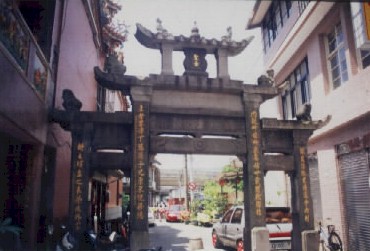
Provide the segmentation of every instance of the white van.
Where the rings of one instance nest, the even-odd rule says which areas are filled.
[[[212,237],[212,243],[215,248],[229,247],[236,248],[237,251],[244,251],[243,243],[244,217],[244,206],[234,206],[226,212],[220,221],[213,226]],[[271,250],[291,250],[291,240],[292,222],[290,209],[286,207],[266,207],[266,227],[268,227]]]

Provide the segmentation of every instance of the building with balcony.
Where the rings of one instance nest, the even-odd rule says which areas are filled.
[[[82,111],[92,111],[111,112],[128,109],[127,99],[118,93],[112,92],[98,86],[95,80],[93,69],[96,65],[103,68],[106,55],[115,53],[122,62],[123,56],[121,51],[117,51],[125,39],[125,34],[121,28],[114,26],[113,17],[120,10],[120,6],[111,0],[84,0],[72,1],[58,0],[54,1],[42,0],[31,1],[23,0],[16,1],[0,0],[0,71],[2,87],[0,93],[0,220],[10,217],[13,223],[23,229],[21,239],[25,247],[34,248],[37,242],[44,243],[46,225],[64,223],[69,213],[69,206],[71,154],[71,135],[57,124],[49,122],[49,113],[56,108],[63,109],[62,91],[69,88],[82,103]],[[90,194],[91,212],[85,213],[98,216],[99,220],[103,221],[105,217],[105,209],[110,203],[121,205],[120,198],[122,183],[119,179],[120,173],[97,172],[91,174],[90,181],[91,185]],[[116,194],[110,195],[108,201],[107,194]]]
[[[295,119],[298,112],[307,102],[312,105],[311,115],[313,120],[322,120],[328,115],[332,117],[328,124],[314,133],[309,141],[311,191],[314,204],[315,222],[321,220],[325,224],[335,224],[345,244],[345,250],[367,250],[370,245],[369,217],[370,213],[369,169],[370,123],[370,66],[369,35],[370,27],[368,20],[370,11],[368,3],[361,3],[329,1],[256,1],[253,15],[247,24],[247,29],[261,28],[265,69],[273,69],[275,85],[284,87],[284,91],[276,101],[281,119]]]

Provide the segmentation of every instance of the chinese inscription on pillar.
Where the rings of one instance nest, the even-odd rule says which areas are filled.
[[[135,116],[135,131],[134,135],[135,139],[136,165],[137,174],[135,177],[135,189],[136,193],[135,194],[136,198],[135,199],[136,204],[137,220],[144,220],[144,210],[145,204],[144,185],[144,181],[145,175],[144,170],[145,160],[144,162],[145,152],[144,138],[145,136],[145,114],[143,105],[139,105],[139,109]]]
[[[258,115],[257,111],[252,111],[250,115],[252,140],[251,138],[252,148],[253,153],[252,155],[253,171],[253,175],[255,194],[255,214],[258,216],[262,216],[263,205],[262,186],[262,182],[261,178],[262,174],[261,172],[260,153],[260,145],[259,124]]]
[[[74,166],[75,168],[74,173],[75,171],[75,179],[73,180],[74,184],[74,189],[73,193],[74,197],[74,224],[75,230],[79,231],[81,230],[82,220],[82,212],[83,192],[82,194],[83,186],[83,172],[84,164],[83,155],[84,149],[85,147],[83,143],[79,142],[77,145],[77,157],[76,162]]]
[[[306,223],[310,223],[310,203],[308,187],[308,181],[307,177],[308,175],[306,161],[305,149],[304,147],[300,147],[299,149],[300,157],[300,172],[302,188],[303,196],[304,216],[304,220]]]

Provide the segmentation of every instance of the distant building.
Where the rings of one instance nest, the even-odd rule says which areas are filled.
[[[69,213],[69,188],[71,160],[71,135],[57,124],[49,123],[49,114],[54,108],[63,109],[62,91],[69,88],[81,102],[83,111],[93,111],[112,112],[116,110],[128,110],[128,104],[125,97],[98,87],[94,77],[93,67],[98,66],[102,68],[107,54],[117,53],[123,61],[121,52],[115,52],[126,38],[120,29],[113,28],[113,16],[120,10],[120,6],[111,0],[70,1],[60,0],[53,1],[43,0],[30,1],[26,0],[0,0],[0,73],[1,77],[0,110],[0,220],[10,216],[15,224],[21,226],[23,230],[21,237],[26,249],[35,247],[36,242],[45,243],[47,225],[55,223],[55,231],[61,222],[65,223]],[[99,220],[105,220],[104,210],[113,203],[120,207],[121,181],[116,179],[122,174],[97,172],[90,176],[90,192],[91,212],[84,212],[92,216],[98,212]]]
[[[370,48],[368,15],[370,10],[367,3],[336,1],[256,1],[252,18],[248,21],[248,29],[261,28],[265,69],[273,69],[275,73],[274,79],[277,86],[285,86],[280,97],[276,99],[281,119],[295,119],[297,113],[306,102],[312,105],[312,120],[322,120],[329,114],[332,118],[327,125],[316,131],[309,141],[311,190],[314,204],[315,223],[320,220],[327,224],[335,224],[345,244],[345,250],[367,250],[370,245],[370,230],[369,226],[370,204],[369,176],[370,116]]]

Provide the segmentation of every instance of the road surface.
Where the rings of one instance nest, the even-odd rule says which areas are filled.
[[[212,227],[206,227],[190,225],[191,224],[187,225],[183,223],[173,223],[165,222],[164,220],[160,221],[156,220],[155,226],[149,228],[150,247],[152,248],[161,246],[163,251],[191,251],[193,247],[200,245],[189,245],[189,241],[195,244],[203,243],[203,250],[215,250],[222,251],[222,249],[214,249],[212,245],[211,235]]]

